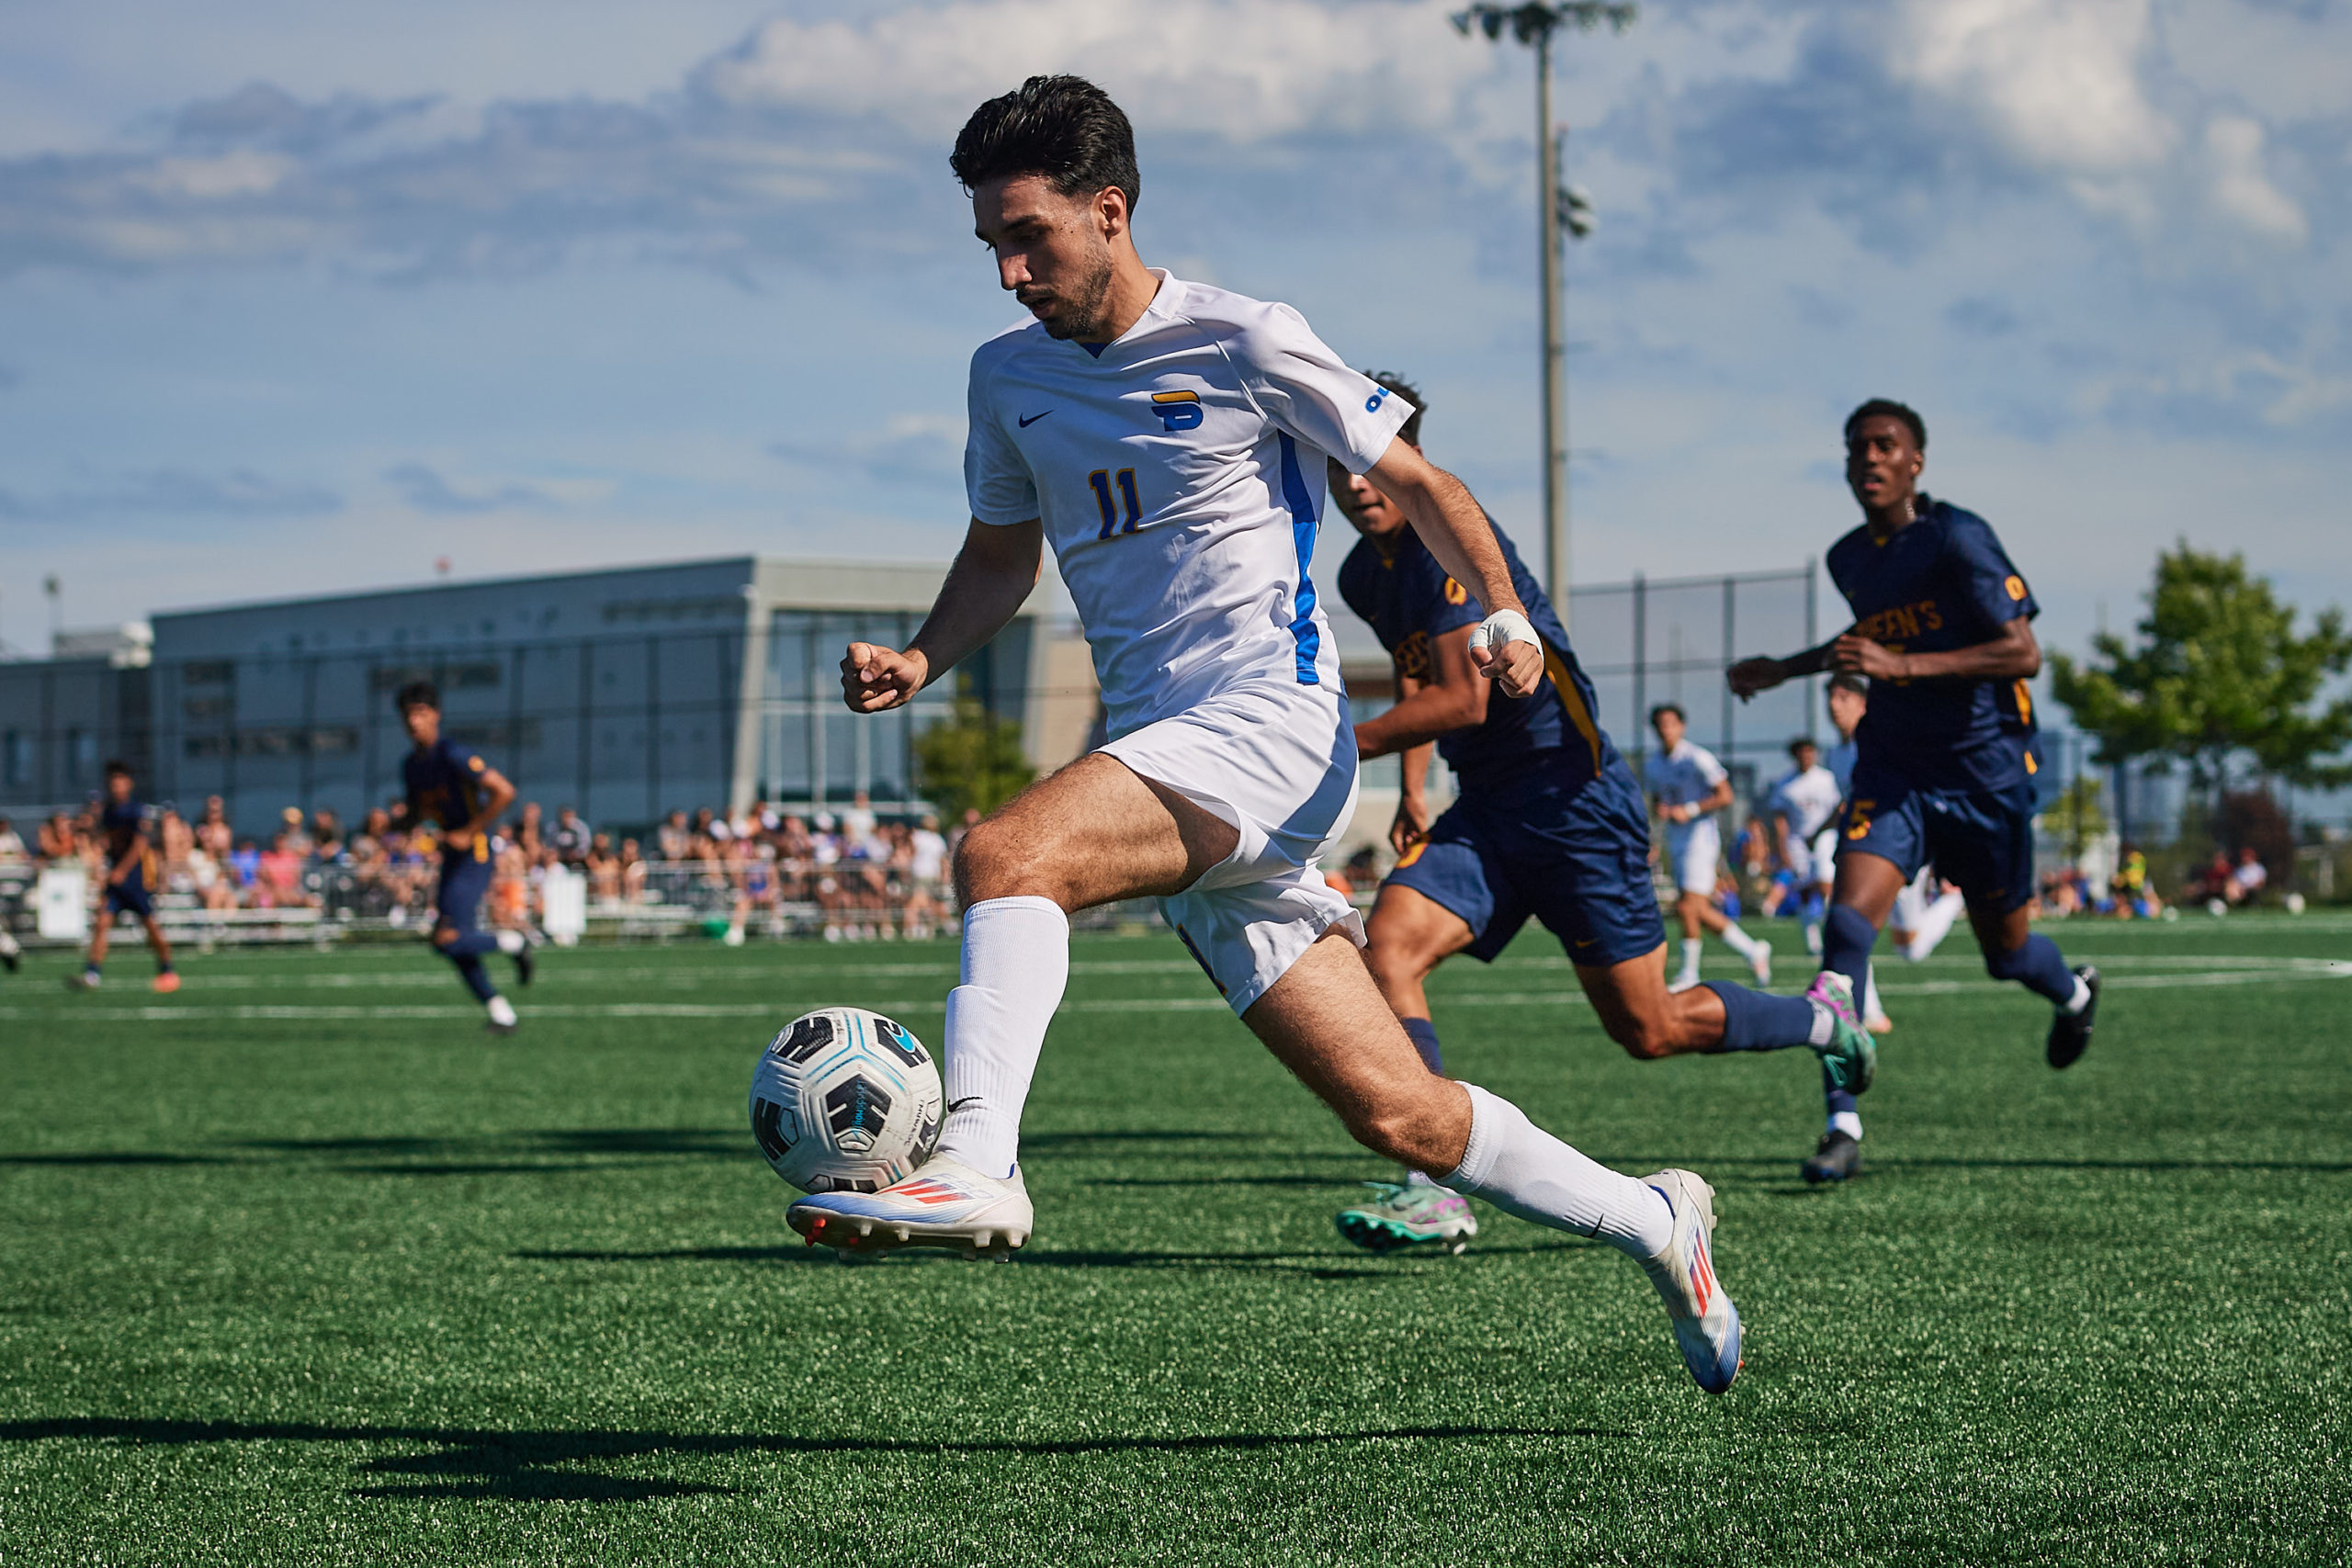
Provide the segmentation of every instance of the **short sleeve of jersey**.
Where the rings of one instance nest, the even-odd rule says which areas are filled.
[[[1690,761],[1699,773],[1710,791],[1725,780],[1728,775],[1722,765],[1713,753],[1694,745],[1690,748]]]
[[[2039,607],[2022,576],[2017,572],[1990,526],[1972,516],[1954,520],[1946,547],[1946,562],[1962,577],[1964,596],[1990,626],[1998,626],[2021,616],[2038,615]]]
[[[481,756],[454,742],[447,742],[445,754],[449,766],[466,777],[478,778],[487,771],[487,763]]]
[[[1450,577],[1426,548],[1415,549],[1410,579],[1405,586],[1409,609],[1408,613],[1415,629],[1426,631],[1432,638],[1466,626],[1476,626],[1484,619],[1484,612],[1465,588]]]
[[[1364,474],[1385,456],[1398,429],[1415,411],[1413,406],[1340,361],[1292,307],[1270,303],[1261,317],[1228,341],[1227,351],[1250,394],[1277,427],[1337,460],[1352,474]]]
[[[1016,446],[1002,428],[1001,418],[990,399],[987,380],[988,350],[985,345],[973,358],[967,393],[967,434],[965,457],[965,473],[970,514],[985,525],[1006,526],[1038,519],[1042,512],[1033,477]]]

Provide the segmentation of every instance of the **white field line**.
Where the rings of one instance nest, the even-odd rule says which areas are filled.
[[[464,1019],[480,1017],[478,1009],[462,1005],[423,1006],[248,1005],[209,1007],[200,1004],[90,1007],[68,1005],[56,1008],[0,1007],[0,1020],[70,1021],[74,1018],[131,1021],[356,1021],[378,1019]],[[2352,962],[2291,959],[2224,960],[2231,967],[2106,976],[2105,985],[2118,990],[2352,979]],[[526,1004],[520,1010],[526,1019],[703,1018],[780,1019],[781,1010],[772,1003],[625,1002],[596,1004]],[[1155,1011],[1224,1011],[1226,1003],[1215,997],[1187,996],[1168,998],[1081,998],[1065,1001],[1060,1011],[1074,1014],[1114,1014]],[[1583,1001],[1580,990],[1547,991],[1447,990],[1436,999],[1448,1006],[1565,1006]],[[1978,978],[1882,984],[1881,992],[1893,996],[1993,992],[1994,982]],[[941,1011],[944,998],[863,999],[861,1004],[891,1013],[916,1016]]]
[[[788,967],[764,970],[729,965],[565,965],[547,971],[554,986],[665,985],[696,988],[713,980],[767,986],[853,985],[872,978],[944,977],[956,973],[954,964],[851,965],[826,971]],[[440,989],[454,983],[449,971],[438,966],[398,973],[348,973],[329,971],[282,976],[225,975],[199,969],[189,986],[205,993],[226,990]],[[2112,978],[2138,970],[2245,970],[2250,973],[2335,974],[2347,967],[2343,960],[2255,955],[2177,953],[2160,954],[2091,955]],[[1889,956],[1877,960],[1883,991],[1920,986],[1898,976],[1926,971],[1955,970],[1981,976],[1981,961],[1972,953],[1937,956],[1915,964]],[[1198,965],[1187,958],[1163,960],[1079,961],[1070,965],[1072,975],[1199,975]],[[1571,967],[1565,956],[1543,955],[1511,960],[1510,969],[1566,970]],[[1438,985],[1446,995],[1467,977],[1493,973],[1465,962],[1453,967]]]

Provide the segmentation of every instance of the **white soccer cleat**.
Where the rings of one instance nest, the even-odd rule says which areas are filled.
[[[1673,1237],[1663,1253],[1642,1265],[1667,1306],[1686,1367],[1703,1390],[1718,1395],[1729,1389],[1741,1367],[1742,1328],[1736,1308],[1715,1277],[1711,1252],[1711,1236],[1714,1224],[1712,1188],[1691,1171],[1669,1168],[1646,1179],[1646,1184],[1663,1195],[1673,1213]]]
[[[1750,954],[1750,965],[1752,974],[1758,987],[1769,987],[1771,982],[1771,964],[1773,949],[1769,942],[1758,942]]]
[[[945,1247],[976,1258],[985,1253],[1001,1261],[1024,1246],[1034,1226],[1034,1212],[1018,1166],[1006,1179],[989,1177],[949,1158],[934,1158],[898,1183],[872,1193],[839,1191],[808,1195],[791,1204],[786,1221],[810,1243],[862,1251],[876,1251],[903,1247]]]
[[[486,1013],[485,1027],[491,1033],[502,1035],[514,1033],[519,1026],[519,1019],[511,1002],[502,995],[492,997],[485,1005]]]

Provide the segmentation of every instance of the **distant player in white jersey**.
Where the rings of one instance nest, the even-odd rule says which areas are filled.
[[[1733,793],[1726,772],[1713,754],[1687,739],[1685,714],[1677,704],[1654,706],[1649,716],[1660,746],[1644,762],[1643,778],[1656,814],[1664,825],[1668,870],[1678,890],[1677,910],[1683,935],[1681,964],[1670,988],[1679,992],[1701,984],[1702,928],[1713,932],[1749,964],[1758,985],[1770,984],[1771,946],[1750,936],[1713,904],[1722,844],[1714,813],[1732,804]]]
[[[1107,718],[1108,743],[1032,787],[965,837],[954,865],[964,918],[962,982],[948,997],[943,1054],[948,1110],[934,1156],[906,1180],[875,1194],[825,1193],[792,1204],[789,1222],[810,1240],[860,1251],[922,1244],[1004,1256],[1029,1238],[1034,1215],[1017,1162],[1020,1117],[1046,1031],[1068,979],[1069,911],[1150,895],[1238,1015],[1368,1148],[1535,1223],[1607,1241],[1639,1262],[1665,1301],[1687,1369],[1711,1393],[1728,1388],[1739,1364],[1739,1319],[1712,1273],[1712,1189],[1686,1170],[1635,1179],[1607,1169],[1542,1131],[1499,1096],[1430,1073],[1365,969],[1361,919],[1315,868],[1353,812],[1357,753],[1333,644],[1309,574],[1327,455],[1398,500],[1430,551],[1490,612],[1472,640],[1474,664],[1508,697],[1526,697],[1544,681],[1544,657],[1490,528],[1467,490],[1395,435],[1413,410],[1333,355],[1295,312],[1145,267],[1129,229],[1139,183],[1127,118],[1098,87],[1054,75],[983,105],[961,131],[952,160],[1000,276],[1035,319],[985,343],[972,359],[967,475],[973,522],[930,615],[905,651],[854,642],[842,663],[846,701],[859,713],[897,708],[1005,626],[1034,587],[1049,540],[1091,643]]]
[[[1773,784],[1768,799],[1775,853],[1792,876],[1800,902],[1800,916],[1808,952],[1819,953],[1819,922],[1834,881],[1835,820],[1844,795],[1834,774],[1821,763],[1818,745],[1809,736],[1791,741],[1792,768]]]

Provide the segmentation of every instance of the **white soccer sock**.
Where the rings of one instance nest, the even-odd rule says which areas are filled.
[[[1865,1021],[1885,1016],[1875,982],[1874,964],[1866,963],[1864,990],[1861,1015]]]
[[[963,920],[961,982],[948,996],[943,1053],[946,1115],[935,1152],[990,1177],[1007,1177],[1017,1160],[1020,1120],[1048,1023],[1065,991],[1069,964],[1069,924],[1066,913],[1050,899],[1023,896],[984,900],[965,910]]]
[[[502,1027],[514,1027],[518,1021],[517,1015],[511,1002],[503,995],[493,995],[485,1004],[487,1014],[491,1021]]]
[[[1939,897],[1925,912],[1905,950],[1905,955],[1915,961],[1924,960],[1947,935],[1965,907],[1965,898],[1958,893],[1947,893]]]
[[[498,930],[495,933],[495,940],[498,950],[503,954],[512,955],[523,952],[526,945],[526,939],[522,931],[509,928]]]
[[[10,932],[0,929],[0,953],[14,954],[21,951],[19,944]]]
[[[1757,940],[1748,936],[1736,921],[1727,921],[1724,930],[1718,934],[1723,942],[1742,958],[1753,958],[1762,945]]]
[[[1838,1111],[1829,1118],[1828,1129],[1833,1132],[1842,1132],[1858,1141],[1863,1136],[1862,1126],[1858,1111]]]
[[[1673,1213],[1661,1194],[1643,1182],[1607,1168],[1540,1129],[1514,1105],[1474,1085],[1464,1084],[1472,1101],[1472,1130],[1461,1166],[1441,1181],[1456,1191],[1482,1197],[1507,1212],[1536,1224],[1606,1241],[1640,1261],[1663,1253],[1673,1235]]]
[[[1701,960],[1703,938],[1689,937],[1684,939],[1682,948],[1681,975],[1686,978],[1695,979],[1701,969]]]
[[[2074,990],[2068,1000],[2062,1005],[2062,1010],[2070,1015],[2078,1015],[2090,1004],[2091,993],[2088,986],[2079,974],[2074,976]]]

